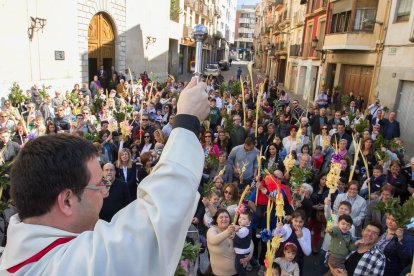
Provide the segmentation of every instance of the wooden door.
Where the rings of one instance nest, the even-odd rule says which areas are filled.
[[[351,90],[356,97],[359,93],[363,96],[365,100],[366,105],[369,99],[369,95],[373,72],[373,68],[374,67],[370,66],[345,65],[344,66],[344,70],[342,86],[342,93],[348,96]]]
[[[103,13],[97,13],[91,20],[88,31],[88,56],[89,60],[95,60],[89,66],[96,66],[96,68],[89,68],[89,77],[90,81],[93,77],[93,74],[95,74],[100,66],[103,65],[106,72],[111,72],[111,66],[114,66],[115,60],[115,38],[113,30],[112,25],[107,15]],[[91,72],[96,72],[91,75]]]

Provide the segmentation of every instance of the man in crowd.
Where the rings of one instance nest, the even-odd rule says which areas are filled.
[[[311,123],[311,130],[314,135],[318,135],[320,133],[320,129],[322,125],[327,125],[328,123],[328,119],[326,115],[326,109],[324,108],[320,108],[319,110],[319,114],[314,116],[313,117]]]
[[[399,138],[400,136],[400,126],[398,121],[396,120],[395,119],[396,114],[395,112],[391,112],[389,115],[389,118],[384,120],[383,129],[382,131],[384,139],[387,140],[391,140],[395,138]]]
[[[2,165],[6,162],[9,162],[13,160],[17,155],[20,149],[20,148],[19,144],[15,142],[10,140],[10,133],[8,129],[3,127],[4,128],[0,128],[0,138],[1,142],[0,155],[0,165]]]
[[[57,128],[58,133],[59,132],[63,131],[64,132],[69,132],[70,130],[70,125],[69,118],[64,115],[64,107],[61,105],[57,107],[57,113],[53,121]]]
[[[339,142],[341,139],[345,139],[347,142],[347,148],[348,150],[352,142],[352,138],[349,134],[345,132],[345,124],[342,122],[337,125],[337,131],[333,136],[332,135],[331,142],[336,140],[339,144]]]
[[[251,183],[255,176],[256,175],[258,166],[257,157],[259,154],[259,150],[255,146],[255,139],[251,137],[247,137],[243,145],[235,146],[231,151],[228,158],[227,164],[233,168],[234,176],[240,180],[240,185],[239,187],[242,191],[246,185]]]
[[[343,269],[330,267],[330,272],[335,276],[355,275],[353,276],[373,275],[378,276],[383,275],[385,267],[386,261],[385,255],[381,251],[376,245],[382,234],[382,229],[381,225],[375,222],[371,222],[367,225],[366,225],[362,232],[362,237],[360,245],[356,251],[349,255],[345,263],[346,270]]]
[[[316,102],[317,104],[319,109],[322,108],[327,108],[328,106],[328,96],[325,91],[324,88],[322,88],[321,93],[318,94]]]
[[[93,97],[94,99],[97,94],[97,92],[101,87],[102,89],[102,86],[98,79],[98,76],[96,75],[94,75],[92,80],[89,86],[91,94],[92,99]]]
[[[234,147],[243,144],[244,141],[246,137],[246,132],[243,126],[241,126],[241,116],[239,115],[234,115],[233,118],[234,126],[230,134],[230,138],[231,146]]]
[[[8,241],[0,262],[0,274],[15,273],[30,275],[65,275],[69,272],[81,275],[173,275],[178,263],[187,231],[196,209],[199,198],[197,191],[203,169],[204,157],[203,151],[198,139],[200,122],[206,118],[209,110],[205,84],[193,79],[180,96],[175,127],[159,161],[149,177],[145,178],[138,187],[136,200],[116,215],[109,224],[98,219],[104,197],[107,193],[106,184],[102,184],[102,171],[96,156],[96,150],[91,143],[81,138],[64,134],[42,136],[27,143],[13,165],[11,173],[11,195],[19,213],[10,219]],[[128,254],[119,254],[128,248]]]
[[[102,208],[99,215],[99,218],[104,220],[110,222],[115,214],[131,202],[131,198],[128,187],[120,179],[116,179],[115,174],[115,167],[112,163],[108,163],[103,166],[103,177],[107,182],[109,189],[109,194],[105,199],[104,197]]]
[[[8,113],[4,111],[1,111],[0,114],[0,128],[7,128],[9,131],[14,132],[16,128],[16,125],[14,120],[10,119]]]

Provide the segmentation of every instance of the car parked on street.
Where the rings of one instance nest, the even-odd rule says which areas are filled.
[[[228,61],[224,60],[220,60],[218,64],[219,64],[221,70],[226,71],[228,71],[230,67],[230,65]]]
[[[214,64],[208,64],[203,72],[204,75],[208,77],[209,76],[218,76],[221,71],[219,65],[216,63],[212,63]]]

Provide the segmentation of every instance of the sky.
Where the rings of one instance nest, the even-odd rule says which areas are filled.
[[[260,0],[238,0],[237,6],[241,6],[242,4],[245,5],[249,5],[256,4],[260,2]]]

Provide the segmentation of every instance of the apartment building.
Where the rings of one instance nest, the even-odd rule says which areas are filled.
[[[255,21],[255,5],[242,5],[236,12],[235,36],[234,41],[233,54],[235,54],[237,59],[246,60],[252,60],[253,45],[253,41]]]

